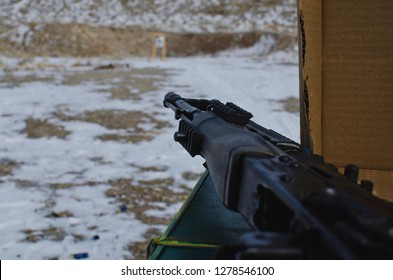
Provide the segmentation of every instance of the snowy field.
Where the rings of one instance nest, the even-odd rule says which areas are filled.
[[[7,0],[2,0],[0,4],[0,19],[4,17],[4,23],[14,25],[18,22],[18,33],[22,33],[35,30],[39,25],[31,29],[30,23],[56,22],[63,23],[73,23],[122,27],[129,26],[141,26],[145,29],[158,29],[163,31],[180,32],[247,32],[251,30],[257,30],[281,32],[289,29],[296,30],[296,0],[262,0],[258,1],[248,0],[211,0],[207,1],[195,0],[145,0],[141,1],[135,0],[124,1],[116,0],[97,1],[93,0],[82,0],[74,1],[71,5],[69,0],[54,0],[50,1],[22,0],[17,1]]]
[[[296,64],[276,63],[279,58],[253,59],[227,53],[216,57],[169,58],[166,62],[156,61],[150,62],[145,59],[129,59],[114,61],[95,59],[78,61],[70,58],[37,59],[21,63],[19,59],[1,58],[4,66],[0,74],[0,259],[71,259],[73,254],[87,253],[89,259],[126,259],[141,258],[147,240],[161,233],[203,171],[201,158],[191,158],[172,138],[177,126],[172,111],[162,107],[163,96],[172,90],[185,97],[218,99],[224,102],[230,101],[253,113],[255,122],[279,132],[294,140],[299,141],[299,128],[298,113],[288,112],[284,105],[298,97],[298,68]]]

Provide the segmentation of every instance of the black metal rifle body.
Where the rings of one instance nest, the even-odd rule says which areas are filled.
[[[313,154],[287,138],[250,121],[252,114],[231,103],[223,104],[217,100],[184,99],[175,93],[168,93],[164,100],[164,105],[174,110],[176,119],[180,119],[178,132],[175,133],[175,138],[192,156],[201,155],[205,160],[216,189],[217,195],[227,208],[240,212],[255,231],[244,237],[241,244],[234,249],[223,249],[233,253],[233,258],[245,258],[292,259],[297,258],[316,259],[393,259],[393,204],[371,195],[372,183],[367,181],[357,184],[357,167],[348,166],[345,176],[341,175],[336,167],[325,162],[322,157]]]

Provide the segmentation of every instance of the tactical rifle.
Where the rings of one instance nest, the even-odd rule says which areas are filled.
[[[180,120],[178,129],[173,138],[182,145],[192,157],[201,155],[213,181],[218,197],[228,209],[239,212],[254,230],[243,237],[237,246],[224,246],[218,254],[217,258],[254,259],[393,259],[393,204],[378,198],[372,194],[373,183],[369,181],[363,181],[358,185],[358,168],[353,165],[347,165],[343,176],[334,165],[325,162],[322,157],[314,154],[297,143],[272,130],[263,127],[250,120],[254,116],[232,103],[224,104],[217,100],[187,99],[171,92],[165,95],[164,106],[171,108],[175,113],[175,118]]]

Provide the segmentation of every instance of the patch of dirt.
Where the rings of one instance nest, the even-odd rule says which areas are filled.
[[[44,217],[48,218],[61,218],[74,217],[74,216],[70,211],[66,210],[65,211],[57,212],[52,212]]]
[[[137,131],[139,130],[138,126],[140,123],[144,123],[152,121],[152,116],[148,114],[140,111],[132,111],[110,110],[100,110],[96,111],[89,111],[85,112],[82,118],[83,121],[95,123],[99,124],[109,129],[134,129]]]
[[[201,174],[200,173],[188,172],[183,172],[182,174],[182,178],[186,180],[193,181],[198,180],[201,176]]]
[[[34,119],[35,118],[30,118],[25,121],[26,123],[26,128],[21,132],[26,133],[27,133],[28,138],[37,138],[48,137],[46,138],[56,137],[61,139],[65,139],[70,133],[69,131],[65,130],[63,126],[60,126],[52,124],[46,120]]]
[[[70,23],[72,24],[47,23],[39,24],[31,23],[29,26],[31,35],[29,40],[23,40],[21,44],[16,44],[8,40],[2,40],[2,48],[6,55],[12,55],[10,56],[25,54],[36,56],[123,56],[125,55],[146,56],[149,50],[146,46],[146,42],[150,40],[151,34],[134,28],[116,28],[108,26],[92,26]]]
[[[213,3],[201,10],[202,13],[212,15],[222,15],[226,16],[231,15],[239,15],[244,14],[249,11],[261,5],[267,8],[271,8],[283,4],[284,0],[266,0],[262,1],[256,0],[246,1],[232,1],[230,5],[225,1],[221,1]]]
[[[140,241],[132,243],[127,246],[128,251],[132,253],[132,257],[130,258],[128,257],[129,259],[134,260],[146,260],[147,258],[147,250],[149,242],[150,241],[146,240],[144,241]]]
[[[297,46],[297,37],[292,36],[288,34],[279,34],[281,35],[276,35],[274,36],[276,41],[275,45],[271,48],[269,53],[280,51],[286,51],[291,50]]]
[[[11,175],[14,168],[18,167],[18,163],[12,160],[8,159],[0,159],[0,177],[5,176]]]
[[[151,31],[133,27],[127,27],[123,28],[103,26],[93,26],[73,23],[71,24],[45,23],[37,24],[32,23],[29,28],[31,36],[30,40],[17,44],[4,37],[0,39],[1,50],[4,55],[13,56],[63,56],[86,57],[100,56],[109,57],[120,57],[131,56],[150,57],[153,40],[153,33],[159,30]],[[264,33],[266,35],[270,34],[276,37],[282,36],[274,33],[255,31],[243,33],[166,33],[167,51],[167,56],[186,56],[200,54],[211,54],[232,48],[242,48],[249,47],[256,43]],[[214,14],[226,14],[226,7],[220,6],[212,6],[210,12]],[[247,10],[249,7],[242,6],[239,2],[239,9]],[[5,26],[3,31],[12,30],[12,26]]]
[[[298,98],[290,97],[288,98],[276,101],[277,102],[281,104],[284,111],[291,113],[299,113],[300,109],[299,99]]]
[[[195,33],[179,34],[167,34],[167,56],[189,56],[199,54],[215,54],[215,53],[237,47],[238,48],[243,48],[250,47],[256,43],[261,37],[262,33],[260,32],[251,32],[247,33],[226,33],[204,34]]]
[[[143,236],[145,239],[144,241],[140,241],[132,243],[127,246],[129,251],[133,254],[133,255],[132,259],[137,260],[146,260],[147,258],[147,250],[150,240],[157,237],[162,234],[161,230],[153,227],[153,228],[148,229]]]
[[[185,200],[188,194],[186,191],[176,192],[170,189],[174,182],[174,178],[162,178],[164,179],[146,180],[142,180],[134,183],[131,179],[120,179],[109,181],[111,188],[106,193],[107,196],[115,199],[125,206],[126,211],[134,213],[138,219],[147,224],[153,225],[156,224],[168,224],[171,219],[148,216],[144,212],[152,209],[161,209],[155,203],[164,203],[168,205],[176,203]]]
[[[102,141],[114,141],[122,143],[134,143],[134,144],[145,141],[150,141],[154,138],[153,135],[145,134],[137,134],[131,135],[133,134],[128,135],[108,134],[104,134],[97,137],[99,139]]]
[[[15,181],[17,187],[26,188],[33,187],[37,187],[40,185],[36,182],[31,181],[27,180],[23,180],[17,179]]]
[[[50,227],[40,230],[30,230],[32,229],[24,230],[23,232],[26,236],[24,240],[24,241],[32,243],[35,243],[44,240],[56,241],[60,241],[64,240],[65,236],[67,235],[65,231],[62,229],[54,227]]]
[[[139,172],[164,172],[168,170],[168,166],[140,166],[135,164],[131,164],[131,166],[139,169]]]
[[[156,91],[163,87],[161,84],[167,79],[170,74],[167,70],[152,68],[135,69],[129,66],[120,67],[112,69],[91,70],[80,72],[75,72],[65,76],[62,83],[65,85],[77,85],[93,81],[96,84],[105,86],[110,85],[110,89],[99,90],[105,93],[110,92],[113,99],[130,100],[139,100],[144,93]]]
[[[98,182],[88,181],[87,182],[79,183],[54,183],[50,184],[50,188],[53,189],[65,189],[82,186],[87,186],[92,187],[103,183]]]
[[[101,165],[111,164],[113,162],[107,161],[102,157],[93,157],[88,159],[91,161],[97,163]]]
[[[171,126],[168,122],[162,121],[155,118],[153,113],[147,113],[140,111],[110,110],[99,110],[95,111],[87,111],[83,114],[74,116],[65,114],[61,112],[54,113],[55,117],[56,117],[63,121],[79,121],[95,123],[103,126],[109,129],[123,129],[127,130],[126,134],[110,133],[98,136],[102,141],[116,141],[137,143],[143,141],[149,141],[153,139],[155,135],[159,134],[160,129]],[[151,129],[148,130],[140,126],[146,124],[153,125]]]
[[[49,227],[39,230],[34,230],[28,229],[23,231],[23,232],[26,236],[23,240],[23,241],[31,243],[36,243],[44,240],[55,241],[63,241],[66,236],[68,235],[65,230],[55,227]],[[75,243],[76,242],[84,241],[87,238],[83,235],[79,234],[71,234]]]
[[[51,76],[36,76],[38,75],[32,73],[27,75],[20,76],[18,75],[14,75],[10,72],[5,72],[5,74],[0,76],[0,83],[10,88],[18,87],[26,83],[37,82],[53,82],[54,78]],[[15,69],[11,69],[8,71],[12,71]]]

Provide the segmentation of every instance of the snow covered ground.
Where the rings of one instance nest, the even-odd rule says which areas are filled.
[[[233,102],[254,114],[254,121],[298,141],[299,137],[298,114],[283,111],[282,101],[298,97],[298,68],[296,64],[284,64],[276,63],[281,54],[260,61],[247,56],[224,54],[214,57],[170,58],[165,62],[131,58],[117,61],[106,61],[98,58],[82,61],[82,66],[74,66],[78,61],[70,58],[36,59],[23,64],[17,59],[1,58],[5,68],[0,73],[0,166],[4,167],[0,179],[0,259],[69,259],[73,253],[88,253],[88,259],[120,259],[137,257],[133,245],[145,241],[165,229],[165,223],[181,205],[182,198],[196,183],[195,176],[186,176],[203,172],[202,159],[190,157],[172,138],[178,123],[173,118],[173,112],[162,107],[162,99],[167,91],[174,91],[186,97],[216,99]],[[45,123],[59,133],[53,136],[44,133],[40,136],[29,135],[27,119]],[[147,113],[132,126],[107,124],[111,118],[117,121],[116,114],[128,116],[126,112]],[[124,85],[131,97],[116,98],[119,88],[129,77],[134,82]],[[140,195],[123,193],[124,188],[148,189]],[[95,65],[120,65],[112,69],[94,70]],[[125,138],[104,141],[102,135],[119,135]],[[110,113],[98,121],[89,119],[92,115],[96,116],[103,112]],[[156,192],[158,197],[149,202],[143,195],[154,196]],[[94,73],[95,78],[83,78],[86,73]],[[148,86],[139,86],[150,79],[154,82]],[[179,194],[177,201],[169,198]]]
[[[7,0],[2,0],[0,4],[0,20],[2,17],[5,23],[13,25],[17,22],[26,24],[20,26],[19,32],[23,33],[30,28],[28,23],[56,22],[61,23],[73,23],[122,27],[129,26],[141,26],[145,29],[158,29],[163,31],[180,32],[245,32],[255,30],[287,32],[289,27],[293,31],[296,27],[296,0],[262,0],[258,1],[248,0],[175,0],[131,0],[127,1],[115,0],[96,1],[92,0],[80,0],[76,1],[62,0],[43,1],[33,0],[21,0],[17,1]]]

